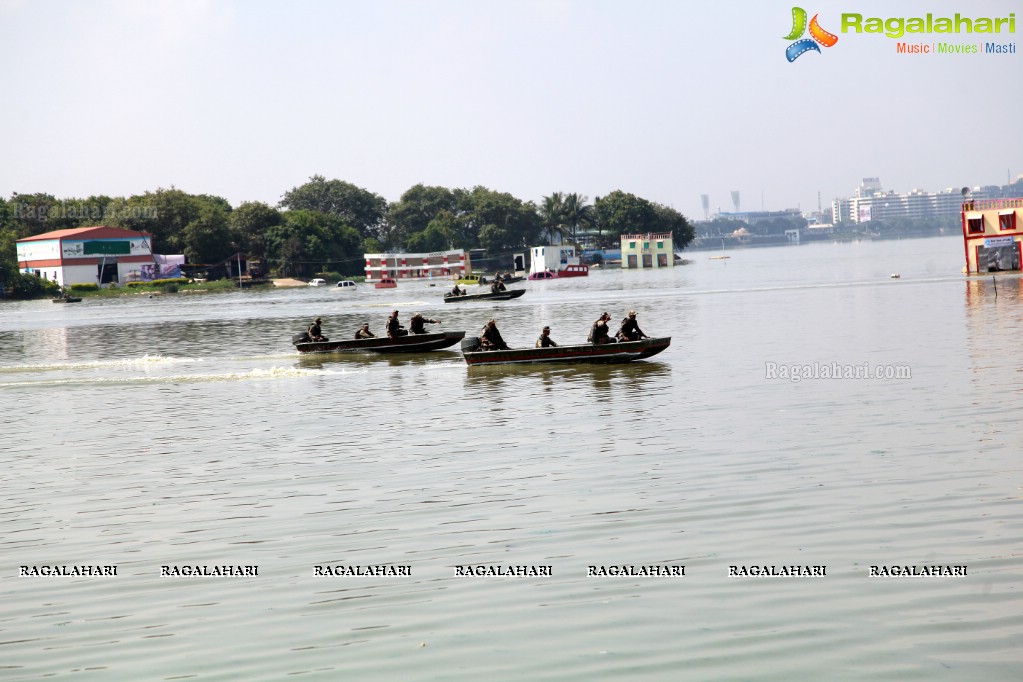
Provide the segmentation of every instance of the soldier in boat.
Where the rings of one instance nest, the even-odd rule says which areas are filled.
[[[408,334],[407,330],[399,323],[398,318],[399,310],[394,310],[388,319],[386,324],[387,334],[388,338],[397,338]]]
[[[636,341],[645,338],[649,338],[638,326],[636,319],[637,313],[633,310],[629,310],[627,317],[623,319],[616,337],[620,341]]]
[[[550,338],[550,326],[544,326],[540,335],[535,344],[535,348],[557,347],[558,345],[554,340]]]
[[[614,343],[616,340],[610,337],[608,326],[608,322],[611,318],[609,313],[605,312],[592,324],[587,340],[595,345]]]
[[[491,293],[497,294],[503,292],[507,290],[503,282],[499,279],[495,279],[491,285]]]
[[[309,337],[310,341],[322,342],[328,340],[328,338],[323,336],[321,327],[322,321],[320,317],[317,317],[309,327],[307,333]]]
[[[425,327],[425,324],[439,324],[441,321],[437,319],[427,318],[417,311],[410,319],[409,331],[413,334],[424,334],[428,333]]]
[[[463,296],[467,294],[466,290],[461,289],[456,281],[453,288],[450,293],[451,296]]]
[[[375,338],[375,334],[370,331],[368,322],[365,322],[356,332],[354,338],[356,339]]]
[[[496,319],[490,319],[486,324],[481,333],[481,345],[483,350],[509,350],[509,348],[503,339],[496,325]]]

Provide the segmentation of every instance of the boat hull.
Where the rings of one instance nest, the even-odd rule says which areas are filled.
[[[352,339],[336,341],[308,342],[295,342],[294,344],[299,353],[306,354],[335,353],[415,353],[436,350],[451,347],[463,339],[465,335],[464,331],[434,333],[402,336],[395,339],[380,337],[365,339]]]
[[[501,301],[514,299],[520,297],[525,294],[525,289],[520,289],[516,290],[512,290],[496,293],[472,294],[468,294],[460,296],[455,296],[447,293],[444,297],[445,303],[451,303],[471,301]]]
[[[62,304],[67,303],[76,303],[81,302],[82,299],[77,297],[72,297],[70,298],[65,298],[51,299],[53,303],[58,303]]]
[[[661,352],[670,346],[671,337],[663,337],[636,341],[597,345],[588,344],[542,348],[531,348],[500,351],[468,350],[478,348],[478,339],[472,338],[462,342],[463,357],[468,365],[521,364],[571,364],[582,363],[615,364],[635,361],[651,357]]]

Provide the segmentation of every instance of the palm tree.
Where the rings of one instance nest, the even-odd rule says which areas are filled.
[[[566,232],[567,226],[565,218],[565,208],[564,197],[561,192],[554,192],[552,195],[543,197],[543,201],[539,208],[539,212],[543,226],[548,236],[548,241],[552,246],[555,233],[559,236],[559,240],[563,240]]]
[[[581,227],[588,227],[592,226],[595,220],[594,207],[586,203],[587,197],[574,193],[570,193],[564,197],[563,204],[563,216],[565,225],[570,228],[573,243],[576,243],[576,238],[577,230]]]

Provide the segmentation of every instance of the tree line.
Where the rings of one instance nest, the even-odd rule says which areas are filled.
[[[91,196],[85,199],[59,199],[49,194],[15,194],[0,203],[0,280],[17,278],[15,241],[54,230],[100,225],[151,233],[156,253],[183,253],[191,264],[217,264],[240,252],[265,262],[279,276],[307,276],[323,271],[356,276],[364,271],[363,254],[395,251],[428,252],[455,249],[485,249],[488,255],[497,255],[543,243],[574,242],[585,236],[599,248],[617,245],[620,233],[672,232],[677,249],[689,244],[695,235],[687,218],[672,208],[617,190],[592,201],[576,193],[555,192],[536,203],[480,186],[466,190],[416,184],[391,204],[381,196],[347,182],[316,175],[285,193],[277,206],[251,201],[233,207],[224,197],[190,193],[171,187],[128,197]]]

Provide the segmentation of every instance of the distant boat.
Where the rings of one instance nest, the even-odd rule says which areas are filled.
[[[710,259],[728,259],[731,257],[727,255],[716,255],[718,256],[712,256],[708,258]]]
[[[462,285],[484,285],[488,283],[488,281],[486,277],[479,274],[465,274],[455,280],[455,283]]]
[[[669,347],[671,338],[667,337],[603,344],[588,343],[579,345],[488,351],[481,350],[479,337],[471,337],[463,340],[461,344],[464,359],[468,365],[521,364],[563,364],[594,363],[605,364],[630,362],[647,358],[657,354]]]
[[[82,301],[82,298],[78,297],[63,297],[61,298],[51,299],[53,303],[59,303],[57,304],[68,303],[77,303]]]

